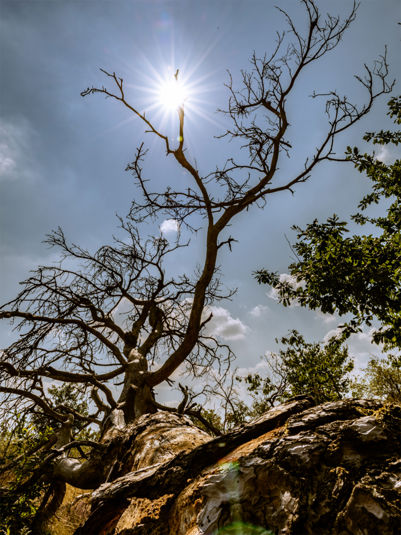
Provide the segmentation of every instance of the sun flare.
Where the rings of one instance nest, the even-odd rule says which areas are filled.
[[[158,97],[159,103],[163,108],[169,111],[174,111],[184,106],[184,104],[188,98],[189,94],[188,88],[179,80],[175,77],[171,78],[173,79],[163,81],[160,86],[158,93]]]
[[[215,90],[214,85],[210,83],[211,73],[195,76],[196,70],[201,65],[199,61],[192,66],[188,66],[189,61],[182,61],[183,65],[177,68],[177,63],[172,60],[164,65],[158,65],[147,60],[147,69],[139,71],[138,81],[142,77],[140,84],[131,86],[135,89],[140,90],[144,97],[140,108],[142,113],[162,131],[169,135],[177,135],[177,123],[178,117],[181,125],[185,113],[185,123],[187,128],[196,121],[197,129],[199,125],[197,119],[201,118],[221,128],[222,126],[209,111],[211,101],[204,96]]]

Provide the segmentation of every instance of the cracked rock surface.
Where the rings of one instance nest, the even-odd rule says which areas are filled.
[[[134,470],[102,486],[92,494],[90,515],[75,534],[118,535],[337,535],[399,535],[401,531],[401,407],[396,405],[383,406],[375,401],[359,400],[345,400],[312,407],[308,399],[299,399],[274,408],[263,416],[223,437],[208,439],[199,431],[199,441],[182,452],[171,431],[167,457],[150,455],[151,467],[140,453],[133,455],[132,466]],[[158,415],[161,430],[163,420],[170,416]],[[189,432],[189,442],[197,434]]]

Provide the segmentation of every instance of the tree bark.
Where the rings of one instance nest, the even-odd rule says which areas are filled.
[[[221,437],[208,440],[191,451],[178,453],[171,459],[159,458],[159,462],[144,462],[134,470],[99,487],[91,496],[92,510],[85,524],[76,531],[74,535],[172,535],[227,533],[287,533],[291,535],[322,533],[333,535],[349,535],[356,533],[379,533],[386,535],[398,533],[401,526],[401,504],[399,439],[401,435],[401,411],[399,406],[382,406],[378,401],[360,400],[342,400],[313,407],[311,400],[303,398],[294,400],[271,410],[262,417]],[[159,426],[167,415],[161,414],[158,421]]]
[[[92,513],[84,525],[76,531],[74,535],[95,535],[112,533],[112,526],[116,525],[123,511],[127,508],[130,498],[134,497],[154,500],[161,496],[178,495],[190,480],[194,479],[205,468],[216,462],[238,446],[284,424],[290,416],[311,406],[312,402],[307,398],[302,398],[273,409],[266,415],[222,437],[212,438],[204,434],[203,442],[194,449],[189,448],[185,450],[182,446],[185,441],[184,434],[181,443],[177,441],[176,447],[167,454],[161,452],[146,456],[139,462],[132,464],[137,469],[100,486],[92,495]],[[179,434],[186,430],[182,425],[182,417],[162,412],[150,416],[145,416],[138,420],[138,426],[145,425],[149,430],[141,433],[135,443],[134,458],[141,455],[141,449],[152,434],[154,443],[157,443],[167,427],[173,422],[181,421],[181,427],[175,428]],[[202,435],[202,431],[192,425],[191,434]]]

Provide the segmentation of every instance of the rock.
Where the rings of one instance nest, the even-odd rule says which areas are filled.
[[[144,417],[141,423],[150,433],[144,442],[136,442],[132,452],[131,471],[96,489],[91,496],[91,515],[75,534],[120,535],[371,535],[395,535],[401,533],[401,407],[396,405],[383,406],[377,402],[362,400],[345,400],[312,407],[309,399],[299,399],[274,408],[262,417],[222,437],[211,439],[199,430],[199,441],[197,445],[193,426],[180,416],[161,413]],[[178,443],[171,448],[160,447],[159,454],[152,453],[163,438],[163,428],[172,417],[177,430],[182,423],[189,433],[184,451]],[[166,430],[167,442],[178,440],[178,434]],[[158,430],[153,437],[151,431],[152,425]],[[146,448],[148,438],[154,441]]]

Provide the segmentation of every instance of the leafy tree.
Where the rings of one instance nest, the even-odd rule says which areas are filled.
[[[371,181],[372,189],[359,203],[360,212],[352,216],[352,220],[360,226],[369,225],[369,233],[349,235],[348,224],[334,215],[323,224],[315,220],[304,229],[293,227],[297,232],[297,241],[293,247],[298,260],[289,266],[289,271],[298,284],[294,284],[267,270],[259,270],[256,275],[259,282],[269,284],[277,289],[280,301],[286,306],[295,299],[302,305],[314,309],[320,308],[325,313],[351,314],[351,319],[346,324],[346,332],[358,330],[362,324],[371,325],[374,319],[381,325],[374,333],[373,340],[377,343],[383,342],[387,348],[401,347],[401,271],[400,267],[401,249],[401,160],[397,159],[393,164],[386,164],[373,154],[361,153],[358,148],[347,147],[346,160],[350,162]],[[401,131],[382,131],[375,133],[367,132],[363,139],[382,146],[397,145],[401,140]],[[389,102],[389,114],[396,124],[401,124],[401,97],[393,97]],[[368,207],[381,201],[388,201],[384,216],[370,217],[365,213]]]
[[[282,337],[280,341],[284,348],[279,350],[279,353],[266,356],[266,361],[271,375],[263,378],[258,374],[251,374],[244,378],[249,392],[254,395],[254,399],[251,410],[252,416],[263,413],[277,402],[299,395],[309,395],[316,404],[342,399],[350,392],[350,378],[349,374],[353,368],[353,361],[349,356],[347,347],[342,339],[331,338],[326,344],[306,342],[303,336],[293,329],[286,337]]]
[[[0,471],[1,476],[0,483],[0,533],[5,535],[16,533],[23,535],[30,533],[30,526],[39,506],[41,496],[49,489],[50,483],[45,484],[38,478],[29,480],[40,462],[40,455],[43,447],[54,433],[52,427],[39,429],[33,424],[20,419],[9,432],[8,424],[3,423],[0,428],[2,439],[0,445],[1,458]]]
[[[391,402],[401,403],[401,360],[399,356],[390,355],[385,359],[371,359],[368,365],[366,372],[368,379],[368,390],[373,396],[381,398]]]
[[[75,445],[72,434],[74,422],[99,425],[102,438],[111,426],[119,427],[142,415],[164,408],[156,401],[155,388],[165,382],[171,383],[172,374],[186,365],[191,374],[196,375],[229,362],[232,355],[229,347],[208,333],[206,327],[212,316],[210,304],[232,294],[223,291],[218,276],[218,256],[223,247],[231,247],[233,240],[227,230],[237,216],[253,207],[262,205],[268,196],[287,191],[306,181],[320,163],[334,159],[334,146],[336,137],[367,114],[378,97],[391,91],[393,83],[388,82],[388,68],[385,54],[358,79],[367,92],[366,101],[357,106],[334,91],[313,98],[326,98],[327,127],[316,149],[309,154],[303,166],[284,180],[277,173],[282,161],[293,150],[289,139],[290,103],[300,76],[336,47],[356,15],[356,3],[347,17],[323,16],[314,0],[301,0],[307,21],[298,28],[289,15],[281,10],[288,25],[288,32],[279,34],[276,46],[270,55],[260,57],[252,54],[250,72],[242,72],[242,86],[236,90],[230,77],[228,106],[224,112],[231,124],[222,137],[237,140],[242,148],[221,167],[213,167],[203,175],[186,150],[185,109],[182,103],[177,110],[176,135],[170,138],[153,120],[128,101],[123,78],[103,70],[110,87],[89,87],[81,95],[100,94],[126,107],[161,144],[166,153],[185,173],[188,183],[181,189],[154,190],[143,169],[147,151],[142,143],[137,149],[134,159],[127,167],[139,187],[139,195],[134,199],[128,216],[121,220],[121,232],[111,245],[105,245],[94,253],[69,242],[60,228],[47,238],[48,244],[60,251],[61,261],[55,265],[39,267],[22,285],[22,290],[17,297],[0,308],[0,319],[12,321],[20,337],[0,354],[0,372],[3,416],[12,409],[20,413],[42,413],[59,425],[53,472],[58,478],[82,488],[92,488],[94,479],[104,472],[105,459],[96,453],[103,447],[92,440],[93,451],[87,464],[63,455]],[[199,269],[192,275],[169,275],[165,261],[187,244],[179,237],[173,245],[159,235],[147,237],[150,222],[167,218],[175,220],[180,226],[192,230],[204,221],[204,255]],[[83,411],[51,398],[43,385],[49,379],[75,385],[93,401],[89,411]],[[184,399],[175,410],[197,416],[184,388]]]
[[[38,469],[55,443],[55,436],[60,428],[60,424],[51,420],[46,414],[41,413],[25,414],[10,414],[7,420],[0,423],[1,440],[0,445],[0,533],[9,534],[17,533],[21,535],[31,533],[32,522],[40,510],[41,504],[48,504],[57,488],[57,506],[63,497],[66,485],[44,479],[42,474]],[[58,387],[54,385],[49,387],[48,391],[50,399],[61,409],[68,406],[66,413],[78,411],[82,414],[88,414],[88,401],[77,388],[68,383]],[[73,430],[77,440],[96,438],[96,432],[78,426]],[[74,454],[86,456],[80,447]],[[7,489],[3,484],[7,482]]]
[[[355,397],[371,397],[394,403],[401,403],[401,361],[400,356],[390,355],[385,358],[374,358],[370,360],[367,367],[364,371],[362,378],[355,381],[352,389]]]
[[[251,373],[244,377],[234,374],[231,381],[228,385],[217,379],[214,386],[209,389],[210,397],[220,400],[221,414],[217,414],[215,410],[204,411],[202,415],[216,427],[222,433],[263,414],[276,405],[296,396],[309,396],[316,404],[343,399],[349,395],[354,385],[350,374],[354,367],[354,363],[348,352],[348,348],[344,343],[344,338],[332,338],[326,343],[308,343],[298,331],[292,330],[288,335],[275,341],[283,346],[278,353],[270,353],[264,357],[267,373],[263,375],[259,373]],[[245,384],[250,400],[246,400],[238,388],[239,383]]]

